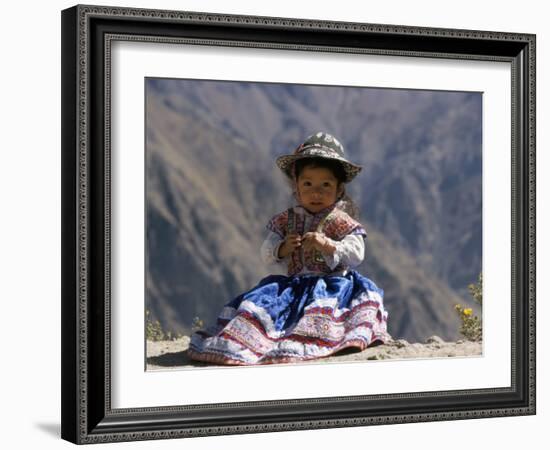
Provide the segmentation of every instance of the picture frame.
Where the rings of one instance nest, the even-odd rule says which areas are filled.
[[[78,444],[339,427],[527,415],[536,414],[535,386],[535,36],[531,34],[463,30],[188,12],[79,5],[62,11],[62,417],[62,438]],[[159,46],[183,43],[199,46],[237,47],[270,50],[289,50],[375,55],[411,58],[415,61],[430,58],[454,61],[498,61],[510,64],[511,208],[510,214],[511,236],[510,385],[468,389],[289,398],[281,399],[124,408],[113,407],[113,373],[117,364],[112,357],[112,338],[116,323],[112,323],[113,303],[112,279],[111,184],[116,173],[111,172],[112,154],[111,101],[113,94],[111,80],[111,45],[118,41],[135,41],[153,43]]]

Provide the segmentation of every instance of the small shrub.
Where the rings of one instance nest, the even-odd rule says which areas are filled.
[[[204,321],[197,316],[195,317],[194,318],[192,324],[192,332],[195,332],[201,330],[204,326]]]
[[[481,272],[479,276],[478,283],[476,284],[469,284],[468,288],[476,303],[478,303],[481,307],[482,303],[482,275]]]
[[[461,325],[459,331],[465,338],[471,341],[482,341],[482,323],[480,318],[473,314],[473,310],[470,308],[466,308],[459,304],[458,303],[455,307],[461,321]],[[482,275],[480,273],[478,283],[469,285],[468,288],[475,302],[478,303],[482,308]]]
[[[153,341],[171,340],[175,340],[184,337],[179,333],[175,333],[171,330],[165,331],[162,326],[158,320],[152,321],[150,317],[150,311],[146,309],[146,325],[145,332],[146,340]]]

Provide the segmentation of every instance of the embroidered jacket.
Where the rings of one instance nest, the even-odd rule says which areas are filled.
[[[299,205],[289,209],[273,217],[268,224],[267,227],[270,232],[262,247],[262,256],[265,262],[286,263],[288,276],[304,273],[344,273],[348,267],[360,264],[364,255],[364,239],[366,233],[362,225],[336,206],[332,206],[313,215]],[[314,249],[306,251],[300,248],[282,260],[277,257],[279,247],[288,233],[294,232],[301,235],[311,231],[322,232],[325,236],[332,240],[336,247],[334,255],[324,255]]]

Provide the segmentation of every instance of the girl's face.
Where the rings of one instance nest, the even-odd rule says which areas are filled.
[[[298,177],[296,185],[297,198],[302,206],[312,213],[318,212],[334,204],[343,191],[343,184],[340,184],[332,171],[326,168],[316,167],[311,167],[305,166]]]

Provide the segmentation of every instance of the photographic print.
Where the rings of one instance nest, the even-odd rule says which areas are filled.
[[[528,415],[536,413],[535,292],[535,35],[518,33],[78,5],[62,11],[62,438],[78,444]]]
[[[180,369],[210,366],[313,362],[326,363],[482,355],[482,92],[468,92],[188,79],[145,78],[146,231],[145,324],[147,370]]]

